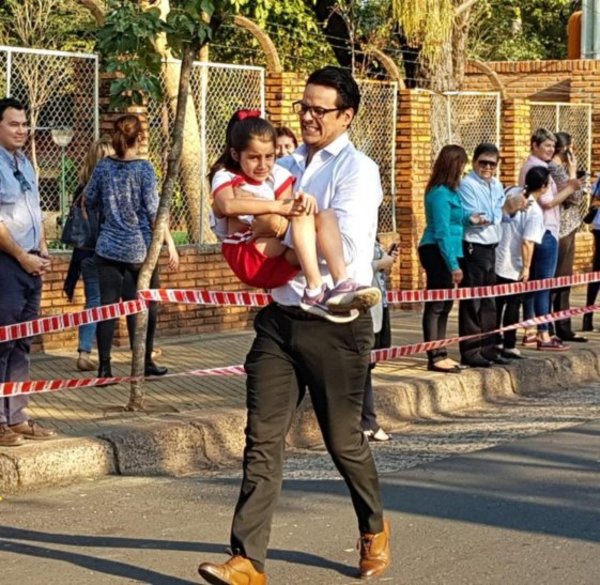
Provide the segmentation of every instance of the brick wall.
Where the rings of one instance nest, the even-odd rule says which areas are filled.
[[[170,272],[167,267],[167,257],[164,250],[159,263],[161,286],[165,288],[187,288],[221,290],[238,290],[243,289],[225,262],[218,248],[214,246],[199,248],[195,246],[185,246],[178,249],[181,262],[179,272]],[[174,336],[242,329],[251,322],[253,312],[245,308],[203,307],[192,305],[169,304],[161,304],[159,312],[157,337]],[[78,283],[73,304],[69,303],[62,290],[70,259],[70,253],[53,254],[53,270],[45,279],[42,296],[42,315],[45,316],[81,310],[84,304],[83,282]],[[77,329],[71,329],[43,336],[36,340],[35,349],[72,348],[75,353],[77,346]],[[124,318],[119,321],[115,337],[115,345],[127,345],[127,335]]]
[[[505,90],[508,99],[527,99],[535,101],[554,101],[591,103],[593,112],[593,132],[592,159],[598,166],[600,159],[600,60],[564,60],[556,61],[491,62],[486,63],[498,76]],[[466,70],[464,89],[474,91],[489,91],[493,89],[489,78],[472,65],[467,65]]]

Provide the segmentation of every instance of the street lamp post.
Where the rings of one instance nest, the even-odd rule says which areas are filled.
[[[70,144],[74,134],[72,129],[67,127],[56,127],[51,130],[52,141],[61,148],[61,177],[60,200],[60,214],[58,220],[60,229],[64,224],[64,220],[67,213],[67,200],[65,191],[66,187],[65,174],[66,176],[66,169],[65,160],[66,162],[65,151],[66,147]]]

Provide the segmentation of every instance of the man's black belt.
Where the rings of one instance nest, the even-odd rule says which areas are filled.
[[[497,248],[498,244],[497,243],[491,244],[479,244],[481,243],[466,241],[467,245],[471,245],[471,246],[484,248],[489,249],[493,249]]]

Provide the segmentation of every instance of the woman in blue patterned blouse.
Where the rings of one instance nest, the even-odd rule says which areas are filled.
[[[142,138],[142,126],[136,115],[124,115],[115,122],[112,140],[115,156],[105,158],[97,164],[86,188],[86,200],[89,205],[98,207],[102,219],[95,251],[100,283],[101,301],[102,305],[135,299],[137,295],[137,279],[151,241],[153,226],[158,206],[158,197],[156,176],[151,163],[138,157],[138,147]],[[111,377],[111,348],[114,335],[115,319],[99,322],[97,328],[97,341],[99,357],[99,377]],[[157,312],[156,304],[152,303],[149,312],[146,352],[145,375],[164,375],[168,368],[156,366],[151,359]],[[135,315],[126,318],[131,345],[135,329]],[[158,288],[158,276],[155,270],[151,280],[151,288]]]

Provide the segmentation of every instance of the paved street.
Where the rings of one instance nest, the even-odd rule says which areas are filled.
[[[597,585],[600,571],[600,384],[578,389],[496,403],[406,427],[391,444],[374,446],[387,510],[393,525],[393,568],[377,582],[403,585],[513,584],[518,585]],[[3,583],[105,585],[120,583],[146,583],[172,585],[199,583],[194,569],[202,559],[222,559],[239,482],[238,468],[177,478],[146,478],[118,477],[6,498],[0,504],[0,553]],[[284,491],[273,528],[269,567],[270,585],[306,584],[343,585],[354,583],[356,529],[345,489],[323,452],[295,451],[288,458]]]

